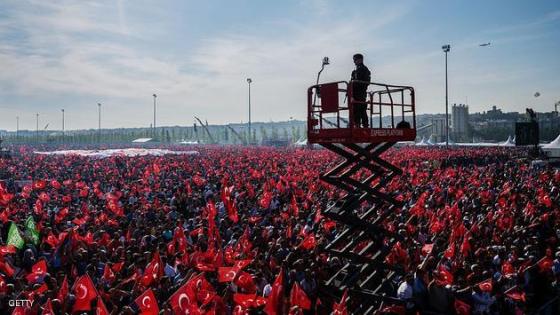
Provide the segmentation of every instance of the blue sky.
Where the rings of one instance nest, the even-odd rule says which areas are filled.
[[[315,0],[269,1],[245,0],[215,1],[159,0],[82,1],[4,0],[0,5],[0,129],[15,130],[16,116],[20,116],[20,129],[35,129],[35,113],[40,113],[40,126],[48,124],[51,130],[60,128],[60,108],[66,108],[67,130],[97,127],[97,102],[103,103],[102,127],[123,127],[148,126],[152,119],[152,93],[158,93],[158,125],[191,125],[195,115],[214,123],[247,121],[247,76],[252,78],[253,121],[305,119],[306,90],[314,81],[323,56],[330,56],[331,62],[322,77],[323,81],[346,80],[353,67],[351,56],[356,52],[363,53],[376,81],[415,86],[417,95],[417,113],[444,112],[444,57],[440,47],[448,42],[452,47],[449,59],[450,102],[465,103],[468,97],[471,112],[485,110],[494,104],[509,111],[523,111],[529,105],[539,111],[550,111],[560,95],[560,2],[556,0],[544,1],[353,1],[349,2]],[[477,46],[491,41],[489,48]],[[533,96],[536,91],[542,93],[538,99]]]

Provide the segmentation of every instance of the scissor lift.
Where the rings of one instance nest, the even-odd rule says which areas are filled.
[[[343,158],[343,161],[321,176],[322,180],[345,191],[346,195],[325,211],[324,215],[345,225],[344,229],[325,249],[331,253],[343,259],[344,264],[322,287],[322,291],[336,300],[346,288],[350,294],[349,308],[356,314],[371,314],[378,308],[383,300],[396,301],[385,294],[389,288],[394,272],[384,262],[386,256],[397,240],[397,236],[385,231],[381,224],[387,215],[402,205],[387,189],[386,184],[394,177],[402,174],[402,170],[383,159],[381,155],[399,141],[413,141],[416,136],[415,105],[414,89],[410,87],[367,82],[349,81],[340,81],[311,86],[308,90],[308,142],[319,144]],[[361,128],[354,123],[354,107],[358,103],[366,104],[370,128]],[[352,84],[368,85],[367,100],[360,102],[355,100],[352,96]],[[371,207],[361,210],[361,203],[366,200]]]

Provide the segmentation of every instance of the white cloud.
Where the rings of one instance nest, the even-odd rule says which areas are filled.
[[[112,127],[148,125],[151,121],[151,94],[158,93],[158,125],[191,124],[194,114],[213,123],[220,123],[247,120],[247,76],[252,78],[253,120],[265,121],[272,119],[305,118],[307,86],[313,84],[323,56],[330,56],[332,63],[323,74],[323,81],[348,79],[352,66],[351,55],[357,51],[364,52],[377,80],[397,84],[409,84],[416,87],[420,112],[430,112],[438,110],[443,92],[443,69],[441,52],[437,46],[432,50],[409,44],[410,35],[388,37],[387,32],[396,23],[400,23],[413,8],[409,5],[390,5],[380,8],[373,20],[369,13],[338,16],[329,1],[302,2],[303,7],[312,5],[307,22],[297,23],[290,19],[279,19],[258,26],[256,30],[241,33],[223,32],[188,45],[189,51],[171,47],[147,48],[160,36],[182,37],[174,30],[166,29],[164,23],[143,25],[151,11],[162,14],[160,6],[142,6],[121,0],[116,2],[50,2],[44,1],[16,2],[5,20],[0,20],[0,62],[4,67],[0,79],[0,107],[8,108],[0,118],[0,125],[12,124],[13,116],[40,111],[44,120],[57,121],[61,102],[67,106],[68,128],[95,128],[96,102],[104,104],[104,126]],[[454,81],[456,95],[479,89],[482,83],[474,84],[470,81],[494,83],[498,81],[514,81],[526,73],[514,71],[496,74],[484,74],[466,69],[463,78]],[[471,38],[454,45],[454,54],[470,49]],[[23,128],[33,128],[34,120],[21,121]],[[501,30],[502,41],[507,41],[509,32]],[[452,67],[461,68],[461,62],[455,59]],[[489,91],[479,96],[493,100]],[[558,19],[555,13],[546,19]],[[9,100],[17,97],[17,106]],[[264,27],[268,32],[261,32],[259,27]],[[7,36],[16,31],[19,36]]]

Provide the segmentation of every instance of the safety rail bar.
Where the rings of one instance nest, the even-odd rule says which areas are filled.
[[[389,110],[391,120],[391,124],[387,128],[397,128],[395,121],[395,109],[400,108],[400,113],[401,121],[406,121],[407,114],[410,114],[410,128],[415,129],[416,125],[415,108],[415,93],[413,87],[363,81],[358,81],[354,80],[349,82],[345,81],[339,81],[317,84],[308,88],[308,131],[315,131],[324,129],[324,123],[339,128],[355,128],[354,115],[355,107],[351,104],[366,104],[369,115],[369,128],[383,128],[383,107]],[[368,89],[375,87],[372,91],[367,91],[366,102],[355,100],[353,97],[353,84],[367,84]],[[321,91],[322,88],[328,88],[329,92],[329,98],[328,102],[336,104],[335,108],[329,108],[329,110],[325,110],[325,105]],[[324,113],[336,113],[336,121],[334,122],[324,118]],[[347,97],[344,100],[343,105],[339,105],[340,92]],[[348,110],[348,121],[340,114]],[[332,95],[335,89],[337,95]],[[341,127],[341,122],[347,125]],[[320,104],[316,101],[321,100]]]

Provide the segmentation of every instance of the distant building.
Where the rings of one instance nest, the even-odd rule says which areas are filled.
[[[492,119],[500,119],[503,114],[502,110],[498,108],[494,105],[490,111],[489,109],[486,113],[487,118]]]
[[[443,142],[445,141],[446,133],[446,124],[445,117],[432,117],[432,131],[431,135],[436,142]]]
[[[464,104],[454,104],[452,107],[452,139],[455,141],[463,141],[468,139],[469,135],[469,115],[468,106]]]

